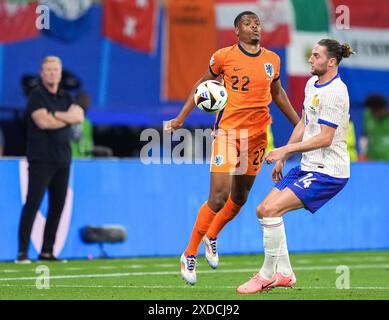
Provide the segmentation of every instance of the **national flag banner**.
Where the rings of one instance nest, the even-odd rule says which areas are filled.
[[[89,15],[92,4],[92,0],[80,0],[76,1],[60,0],[39,0],[39,4],[47,6],[50,10],[50,17],[49,15],[50,27],[47,29],[43,29],[43,35],[50,36],[66,42],[71,42],[76,40],[91,26],[90,15]]]
[[[0,0],[0,43],[6,43],[23,40],[35,37],[38,35],[40,30],[37,29],[35,24],[37,16],[36,11],[35,13],[37,4],[35,2],[29,3],[18,3],[14,1],[4,0]]]
[[[332,14],[332,36],[342,42],[348,42],[357,53],[352,59],[345,59],[342,66],[362,68],[366,69],[389,70],[389,1],[385,0],[356,1],[350,0],[330,0],[333,8],[339,8],[338,13],[334,10]],[[346,16],[349,12],[350,18]]]
[[[342,78],[348,86],[351,101],[361,104],[369,94],[378,93],[386,95],[389,89],[389,1],[385,0],[354,1],[350,0],[329,0],[332,9],[331,22],[331,31],[332,37],[338,40],[342,43],[349,43],[356,53],[349,58],[342,60],[340,71]],[[365,79],[369,79],[369,81],[362,81]],[[349,19],[346,18],[349,13]]]
[[[157,11],[156,0],[103,0],[103,35],[108,38],[129,48],[148,53],[154,52],[155,47],[155,38],[157,19]]]
[[[389,1],[385,0],[358,1],[352,0],[292,0],[294,17],[290,43],[287,47],[288,92],[290,100],[297,111],[301,111],[304,97],[304,90],[306,82],[311,76],[308,60],[313,46],[320,40],[324,38],[336,39],[341,43],[349,43],[356,53],[349,58],[342,60],[339,71],[342,78],[348,86],[350,100],[361,104],[366,96],[377,91],[376,83],[380,83],[381,92],[389,91],[389,49]],[[354,80],[368,78],[369,82]]]
[[[234,21],[235,17],[240,13],[244,11],[251,11],[255,13],[260,17],[262,30],[261,33],[261,45],[266,47],[277,48],[284,47],[290,42],[290,33],[289,28],[293,17],[292,8],[289,0],[275,0],[271,1],[267,0],[216,0],[216,22],[218,41],[218,47],[231,46],[237,42],[237,38],[235,34]]]
[[[329,37],[330,25],[330,13],[328,4],[326,0],[292,0],[293,12],[294,16],[291,31],[291,40],[287,48],[286,54],[287,58],[288,89],[289,99],[297,112],[301,112],[303,104],[305,87],[307,80],[311,77],[310,70],[310,66],[308,60],[311,54],[313,47],[319,40]]]
[[[208,69],[209,62],[212,55],[216,50],[215,12],[214,7],[214,0],[205,1],[201,0],[167,0],[166,4],[165,21],[164,26],[165,30],[163,54],[164,54],[163,70],[162,93],[162,99],[169,100],[181,100],[186,99],[195,83]]]
[[[86,13],[90,8],[92,4],[93,0],[79,0],[75,1],[61,0],[39,0],[39,4],[45,5],[49,7],[50,11],[54,12],[58,17],[68,20],[74,21],[78,19]]]

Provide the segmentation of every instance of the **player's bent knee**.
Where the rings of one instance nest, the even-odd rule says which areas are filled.
[[[257,216],[258,218],[269,217],[275,217],[279,216],[278,213],[279,210],[274,206],[268,203],[261,203],[257,208]]]
[[[246,203],[247,199],[247,195],[235,196],[237,195],[231,195],[231,198],[234,203],[239,206],[243,206]]]
[[[263,207],[262,203],[260,204],[256,207],[256,216],[260,219],[264,218],[263,217]]]
[[[211,209],[215,212],[217,212],[221,209],[222,209],[226,202],[228,197],[228,194],[218,193],[218,194],[211,196],[208,200],[208,204]]]

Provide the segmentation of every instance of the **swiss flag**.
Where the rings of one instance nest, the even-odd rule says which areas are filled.
[[[129,48],[149,53],[154,51],[156,19],[156,0],[104,0],[103,5],[103,35]]]
[[[37,4],[35,3],[23,4],[2,0],[0,2],[0,43],[5,43],[23,40],[34,37],[38,35],[39,31],[36,27],[35,22],[38,16],[36,12],[35,12]]]

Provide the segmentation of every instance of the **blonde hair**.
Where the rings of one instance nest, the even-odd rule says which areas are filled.
[[[41,69],[43,65],[48,62],[58,62],[62,68],[62,60],[57,56],[50,55],[52,56],[47,56],[42,60],[41,67]]]

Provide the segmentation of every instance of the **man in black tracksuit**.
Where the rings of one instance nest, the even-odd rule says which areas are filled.
[[[47,188],[49,193],[49,206],[43,238],[43,243],[38,260],[57,260],[53,253],[53,248],[57,230],[64,205],[68,186],[71,158],[70,140],[71,134],[70,125],[82,123],[85,116],[81,107],[73,103],[70,94],[59,88],[62,72],[62,63],[59,57],[49,56],[43,60],[40,72],[41,84],[32,90],[29,96],[27,105],[28,127],[27,156],[29,167],[29,177],[27,199],[23,208],[19,228],[19,250],[16,263],[31,263],[27,255],[31,232],[35,217]]]

